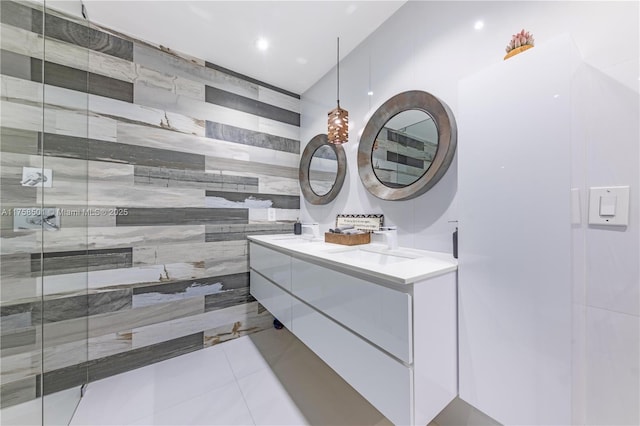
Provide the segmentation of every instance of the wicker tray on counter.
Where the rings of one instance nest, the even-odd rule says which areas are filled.
[[[349,234],[339,234],[326,232],[325,235],[325,242],[346,245],[350,246],[354,245],[369,244],[371,236],[370,233],[347,235]]]

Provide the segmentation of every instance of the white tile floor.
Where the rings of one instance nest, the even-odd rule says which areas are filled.
[[[288,331],[271,329],[129,372],[91,383],[72,420],[71,425],[342,425],[390,425],[392,424]]]

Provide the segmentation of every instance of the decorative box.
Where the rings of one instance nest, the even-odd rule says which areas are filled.
[[[350,234],[339,234],[326,232],[325,235],[325,242],[330,243],[346,245],[350,246],[355,245],[367,244],[370,243],[371,236],[370,233],[358,234],[348,235]]]

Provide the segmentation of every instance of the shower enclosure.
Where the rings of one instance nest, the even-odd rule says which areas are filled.
[[[5,424],[68,424],[81,397],[82,385],[87,382],[88,338],[88,267],[86,254],[88,234],[88,164],[87,160],[89,57],[88,23],[82,16],[81,1],[49,1],[31,2],[2,0],[0,9],[1,41],[0,191],[1,213],[0,248],[0,328],[1,334],[0,423]],[[73,20],[73,24],[62,25],[61,17]],[[82,41],[74,45],[67,42],[70,38]]]

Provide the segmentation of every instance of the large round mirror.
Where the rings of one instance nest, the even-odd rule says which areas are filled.
[[[363,130],[358,149],[358,169],[361,180],[368,191],[377,197],[386,200],[407,200],[418,196],[426,192],[440,180],[453,160],[457,141],[457,130],[454,117],[447,105],[431,94],[421,91],[408,91],[394,96],[377,109]]]
[[[438,131],[433,119],[430,115],[420,110],[407,110],[400,113],[390,119],[378,133],[371,153],[373,169],[376,177],[383,185],[393,188],[400,188],[414,183],[424,175],[431,165],[438,147],[437,141],[438,137]]]
[[[346,156],[342,146],[327,143],[327,134],[320,134],[312,138],[303,151],[301,158],[299,172],[299,182],[304,197],[309,203],[317,205],[326,204],[332,201],[338,194],[344,182],[346,171]]]

